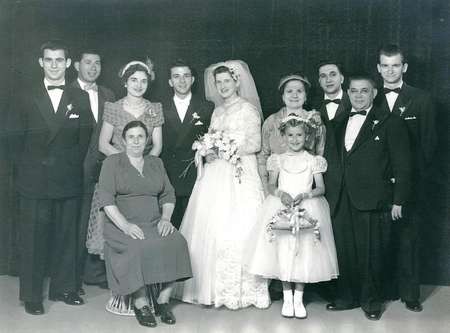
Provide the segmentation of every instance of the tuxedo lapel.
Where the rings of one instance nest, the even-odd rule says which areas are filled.
[[[394,113],[402,117],[403,117],[403,114],[409,106],[411,98],[411,90],[408,85],[404,83],[402,88],[397,98],[393,108],[392,113]]]
[[[374,113],[372,109],[367,116],[358,134],[352,147],[348,153],[349,154],[350,154],[356,150],[359,146],[369,138],[371,137],[372,133],[372,122],[374,118]]]
[[[193,114],[197,109],[196,104],[197,106],[196,99],[192,97],[188,108],[179,132],[177,140],[176,145],[177,146],[182,143],[185,138],[194,125],[194,123],[198,121],[198,120],[193,118]],[[177,117],[179,120],[178,116]]]
[[[52,139],[58,130],[57,117],[54,111],[51,100],[43,83],[35,92],[34,96],[35,100],[37,106],[39,111],[43,117],[50,131],[49,141]]]
[[[348,95],[344,92],[343,93],[342,98],[337,110],[334,118],[333,119],[333,120],[338,121],[351,107]]]

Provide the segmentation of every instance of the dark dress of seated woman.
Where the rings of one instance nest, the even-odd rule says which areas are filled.
[[[125,152],[109,156],[104,162],[99,181],[99,191],[100,203],[108,218],[108,222],[104,225],[104,252],[108,283],[113,293],[120,295],[132,295],[134,299],[134,310],[140,325],[156,327],[156,321],[149,307],[149,302],[146,295],[146,286],[157,283],[164,285],[157,299],[157,309],[164,323],[175,324],[175,318],[169,307],[169,301],[174,282],[184,280],[192,277],[189,253],[185,239],[173,226],[170,221],[175,201],[174,189],[169,181],[161,159],[150,155],[142,156],[148,139],[147,127],[141,121],[132,121],[125,126],[122,135],[125,147]]]

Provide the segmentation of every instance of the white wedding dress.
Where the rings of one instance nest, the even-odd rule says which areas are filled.
[[[236,309],[253,305],[259,308],[267,308],[270,303],[267,280],[248,273],[243,270],[243,252],[246,242],[251,241],[250,232],[257,221],[259,211],[264,197],[255,154],[260,149],[261,139],[260,127],[261,121],[257,108],[240,97],[237,101],[227,106],[223,105],[215,109],[211,119],[210,129],[225,131],[237,138],[243,171],[239,180],[235,173],[235,166],[224,160],[219,159],[205,164],[202,177],[196,182],[180,228],[181,232],[187,241],[190,253],[193,273],[193,278],[180,284],[177,291],[177,296],[186,302],[219,307],[223,305],[231,309]]]

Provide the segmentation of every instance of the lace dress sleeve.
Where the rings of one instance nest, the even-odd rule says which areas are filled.
[[[242,109],[240,111],[240,118],[238,123],[239,128],[237,129],[241,137],[239,141],[239,147],[238,151],[240,156],[242,156],[256,153],[256,152],[260,151],[261,145],[261,119],[258,112],[257,108],[249,103],[247,102],[242,105]]]

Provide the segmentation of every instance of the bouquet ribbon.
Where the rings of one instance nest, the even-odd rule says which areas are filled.
[[[198,181],[202,178],[203,174],[203,163],[202,156],[198,150],[197,150],[194,157],[195,164],[197,168],[197,176],[196,180]]]

